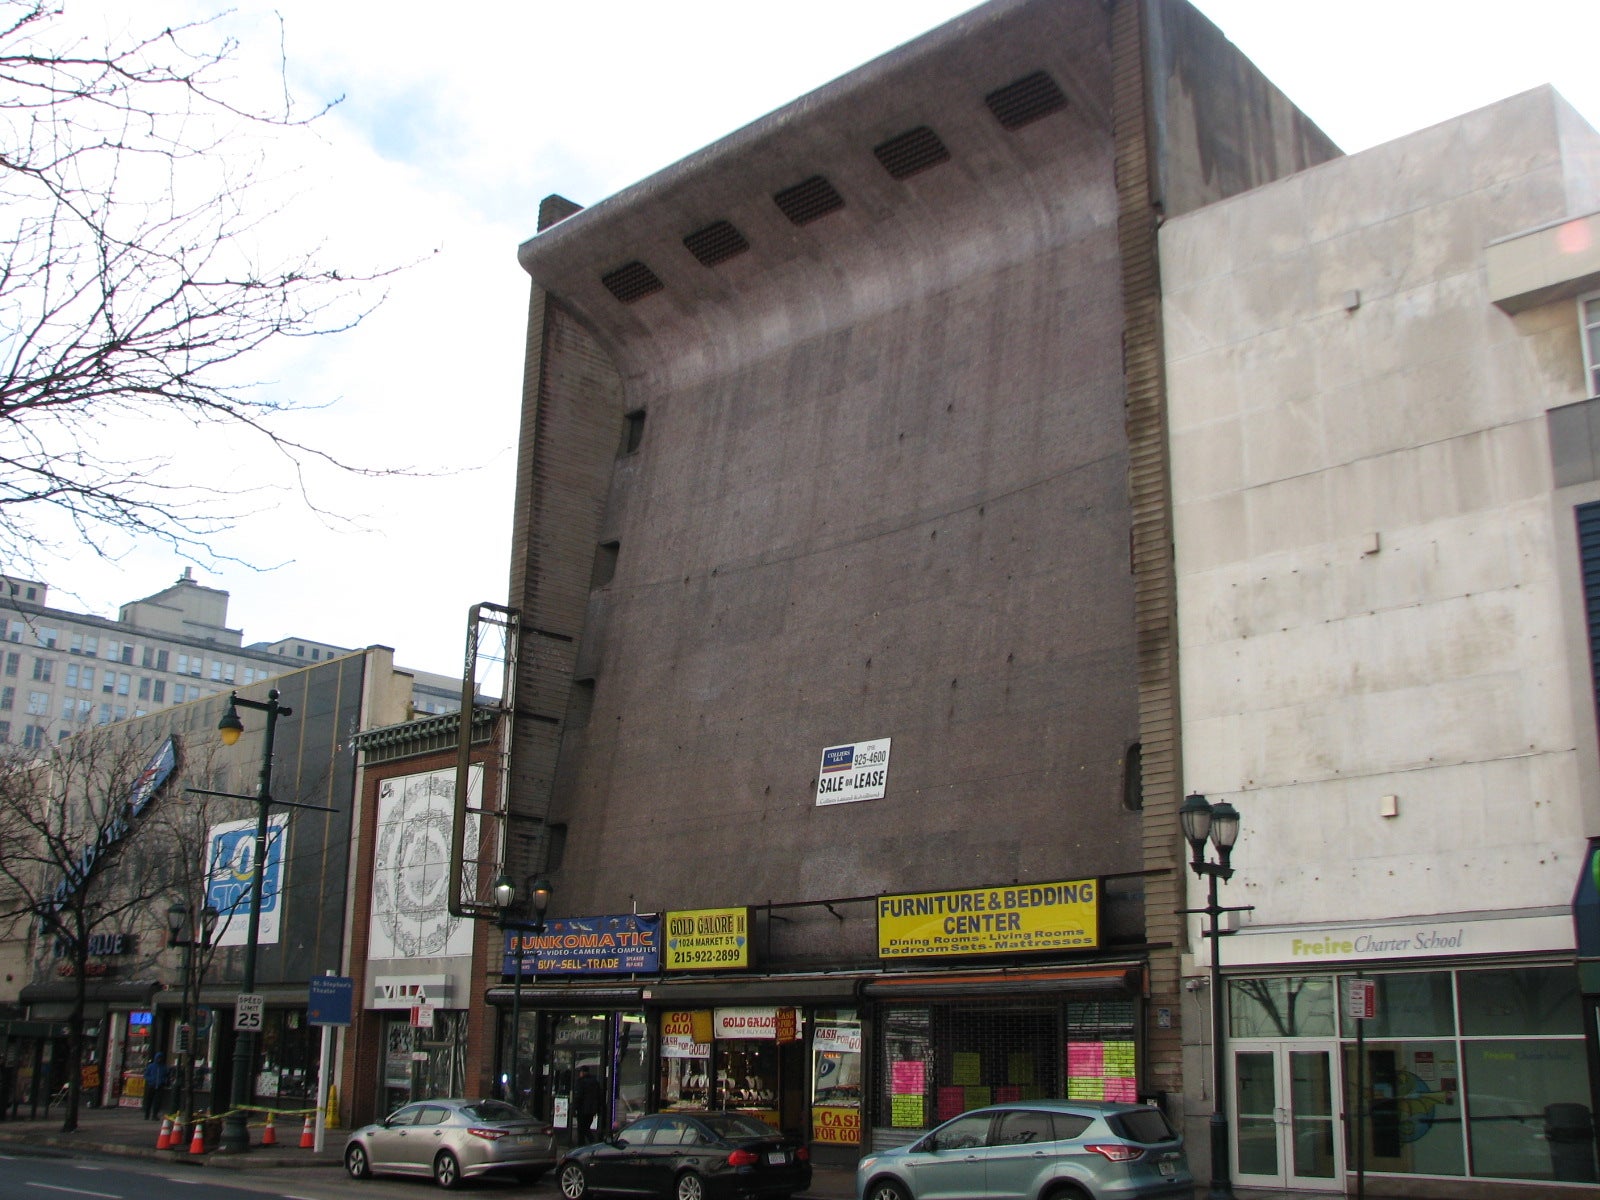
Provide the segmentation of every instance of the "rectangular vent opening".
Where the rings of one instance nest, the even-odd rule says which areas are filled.
[[[1041,69],[988,94],[984,101],[1004,129],[1014,130],[1067,107],[1067,98],[1050,75]]]
[[[775,203],[789,220],[797,226],[812,222],[843,207],[845,202],[842,197],[826,179],[819,175],[776,193],[773,197]]]
[[[738,229],[726,220],[719,220],[686,236],[682,242],[703,266],[713,267],[748,250],[750,246],[747,240]]]
[[[602,276],[600,282],[622,303],[631,303],[664,289],[664,284],[648,266],[637,260],[626,264]]]
[[[873,152],[887,172],[896,180],[902,180],[949,160],[949,151],[931,128],[922,126],[902,133],[874,147]]]

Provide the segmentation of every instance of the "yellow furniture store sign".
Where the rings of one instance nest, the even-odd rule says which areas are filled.
[[[707,970],[745,968],[750,964],[749,909],[733,908],[669,912],[665,914],[665,943],[663,951],[664,970]]]
[[[1083,880],[963,890],[879,896],[877,903],[879,956],[883,959],[1090,949],[1098,945],[1098,880]]]

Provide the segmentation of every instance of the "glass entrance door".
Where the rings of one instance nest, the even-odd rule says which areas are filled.
[[[1241,1184],[1332,1191],[1343,1187],[1336,1115],[1335,1045],[1298,1041],[1236,1047],[1233,1054],[1234,1175]]]

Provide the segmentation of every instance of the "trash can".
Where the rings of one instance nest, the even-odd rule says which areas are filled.
[[[1593,1121],[1591,1111],[1582,1104],[1564,1102],[1547,1105],[1544,1110],[1544,1135],[1550,1147],[1553,1177],[1556,1181],[1593,1182],[1597,1179]]]

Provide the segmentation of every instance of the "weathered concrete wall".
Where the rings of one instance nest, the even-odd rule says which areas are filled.
[[[1230,902],[1256,904],[1251,925],[1394,919],[1416,914],[1535,909],[1569,903],[1584,841],[1580,796],[1573,697],[1585,689],[1580,643],[1564,635],[1562,565],[1576,554],[1570,507],[1555,505],[1546,411],[1585,395],[1572,302],[1512,317],[1490,302],[1484,258],[1491,241],[1573,216],[1572,198],[1592,196],[1594,133],[1578,138],[1558,97],[1543,88],[1168,223],[1162,231],[1176,505],[1185,751],[1191,788],[1228,795],[1246,815]],[[1382,796],[1398,795],[1399,816],[1380,815]],[[1245,954],[1247,935],[1228,944]]]
[[[1215,24],[1184,0],[1148,0],[1147,59],[1150,128],[1157,162],[1154,202],[1167,216],[1175,216],[1340,156],[1341,150],[1223,36]]]
[[[599,397],[618,445],[625,411],[644,410],[643,443],[616,463],[598,541],[617,543],[615,575],[591,598],[574,672],[595,682],[585,726],[566,729],[551,819],[571,828],[557,888],[563,911],[755,903],[1140,869],[1139,816],[1123,807],[1123,754],[1137,735],[1121,350],[1121,309],[1109,116],[1109,16],[1100,5],[1001,4],[970,15],[613,199],[570,217],[523,247],[523,261],[538,284],[608,350],[625,382],[620,396]],[[818,808],[814,802],[819,752],[830,743],[892,736],[889,794],[879,802]],[[1066,108],[1008,132],[985,105],[985,94],[1043,68],[1067,95]],[[872,148],[918,125],[934,129],[950,158],[902,181],[890,176]],[[799,227],[780,213],[772,194],[817,174],[836,188],[844,207]],[[736,225],[751,249],[708,269],[681,242],[717,219]],[[625,305],[599,282],[604,273],[638,260],[665,286]]]

